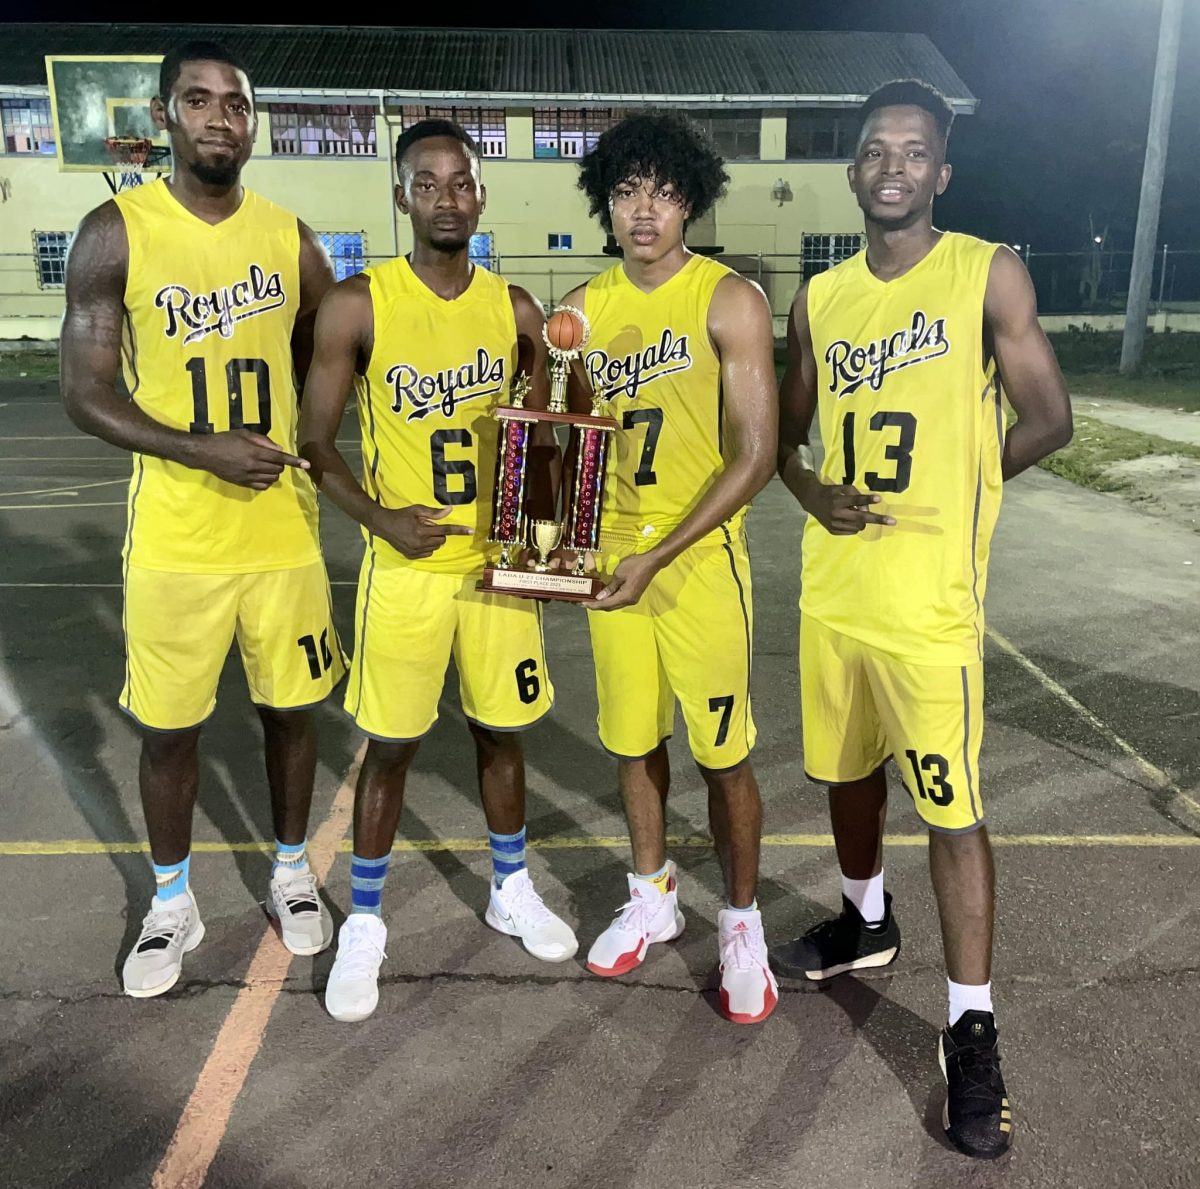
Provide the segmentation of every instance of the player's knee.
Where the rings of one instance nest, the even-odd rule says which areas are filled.
[[[416,754],[419,745],[419,741],[386,741],[375,739],[369,739],[363,765],[364,770],[390,778],[402,775],[406,772]]]
[[[512,731],[499,731],[469,720],[468,727],[480,752],[485,755],[495,755],[506,754],[520,757],[522,753],[520,733]]]
[[[278,734],[291,733],[302,733],[310,728],[312,721],[311,711],[304,709],[289,710],[263,706],[258,706],[257,710],[265,730]]]
[[[740,761],[730,766],[720,767],[709,767],[697,760],[697,766],[711,793],[722,795],[739,791],[748,783],[757,789],[748,754]]]
[[[184,730],[165,732],[145,730],[142,735],[142,752],[145,759],[153,766],[167,766],[189,761],[195,757],[200,736],[200,726]]]

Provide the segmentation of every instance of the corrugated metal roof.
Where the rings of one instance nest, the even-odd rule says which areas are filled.
[[[0,85],[44,85],[44,54],[161,54],[188,38],[217,39],[245,60],[257,89],[374,90],[431,97],[550,98],[575,101],[647,98],[762,102],[841,97],[860,98],[894,77],[919,77],[942,90],[959,110],[972,110],[976,99],[931,41],[922,34],[782,31],[463,30],[385,28],[119,24],[0,24]]]

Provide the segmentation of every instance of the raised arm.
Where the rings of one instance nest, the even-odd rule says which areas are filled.
[[[265,436],[242,430],[213,434],[194,434],[161,424],[117,388],[124,317],[124,293],[128,260],[128,241],[123,218],[115,203],[109,201],[89,214],[82,222],[70,249],[66,280],[66,307],[60,345],[60,387],[66,412],[77,428],[127,450],[147,454],[210,472],[231,483],[262,491],[278,479],[285,465],[307,466],[299,459],[285,453]]]
[[[984,299],[984,326],[985,344],[995,359],[1005,393],[1018,418],[1007,434],[1002,459],[1003,479],[1008,480],[1069,442],[1073,432],[1071,407],[1066,385],[1051,347],[1037,319],[1036,294],[1023,262],[1009,249],[1001,245],[993,256]]]
[[[809,439],[812,421],[818,406],[818,369],[812,342],[807,303],[808,287],[806,282],[795,299],[789,317],[787,344],[787,365],[780,389],[780,424],[777,466],[782,481],[806,510],[834,535],[854,535],[869,523],[894,524],[894,519],[869,511],[869,506],[882,500],[879,495],[859,492],[853,485],[831,485],[820,481]]]
[[[369,363],[374,339],[374,319],[368,277],[360,275],[329,288],[316,317],[313,356],[303,394],[298,438],[300,454],[309,461],[314,482],[343,512],[411,559],[429,557],[445,540],[447,534],[470,534],[465,526],[443,526],[435,523],[452,509],[415,505],[399,509],[386,509],[363,490],[335,443],[356,373],[364,374]]]
[[[316,235],[306,224],[298,220],[300,242],[299,259],[300,294],[299,307],[292,335],[292,349],[298,393],[303,391],[313,352],[313,341],[317,312],[325,295],[335,283],[335,273],[328,254]]]
[[[773,357],[774,345],[771,312],[761,288],[742,278],[729,275],[718,284],[709,308],[708,331],[720,358],[725,422],[725,468],[680,524],[650,551],[624,559],[594,606],[613,609],[634,604],[657,572],[748,503],[770,479],[777,455],[778,409]]]

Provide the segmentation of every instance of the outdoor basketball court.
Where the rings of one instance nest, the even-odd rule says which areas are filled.
[[[946,998],[936,919],[917,819],[897,784],[885,860],[905,947],[891,970],[816,993],[790,989],[765,1025],[737,1028],[718,1017],[712,988],[721,876],[707,845],[703,787],[677,734],[671,822],[688,930],[629,977],[608,983],[586,974],[581,956],[623,897],[626,850],[611,761],[598,749],[585,615],[571,606],[549,609],[546,634],[558,699],[554,716],[528,736],[530,861],[545,898],[579,930],[581,955],[563,966],[541,965],[482,923],[489,866],[470,750],[452,692],[415,766],[384,908],[391,939],[377,1015],[361,1025],[334,1024],[319,997],[333,957],[291,959],[263,915],[270,824],[255,721],[233,663],[206,734],[192,879],[208,931],[174,992],[141,1002],[122,995],[118,971],[152,888],[136,785],[138,740],[114,704],[122,676],[120,564],[128,458],[72,430],[51,382],[0,384],[0,603],[5,646],[0,679],[0,761],[7,811],[0,827],[0,953],[3,1183],[22,1186],[173,1185],[620,1186],[1189,1185],[1195,1176],[1188,1152],[1200,1115],[1188,1054],[1200,1043],[1196,954],[1200,949],[1200,626],[1200,537],[1118,501],[1033,472],[1010,485],[992,558],[984,792],[998,857],[997,1011],[1016,1128],[1013,1152],[996,1165],[978,1165],[949,1150],[941,1135],[942,1085],[934,1054]],[[767,802],[760,902],[771,939],[805,928],[840,902],[823,794],[801,777],[796,666],[799,510],[773,481],[749,519],[756,592],[755,761]],[[338,923],[349,900],[346,832],[359,740],[334,703],[321,714],[320,766],[310,834]],[[348,643],[360,541],[349,522],[328,508],[322,521],[340,625]]]

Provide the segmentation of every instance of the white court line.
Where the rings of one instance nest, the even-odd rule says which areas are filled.
[[[128,483],[128,477],[82,484],[69,484],[57,487],[44,489],[9,491],[0,491],[0,499],[7,498],[26,498],[36,495],[46,495],[75,494],[79,491],[106,486]]]
[[[30,505],[0,505],[0,512],[22,510],[72,510],[86,508],[115,507],[127,507],[127,500],[112,502],[84,503],[57,503]],[[128,483],[124,479],[119,482]]]
[[[986,628],[986,633],[999,647],[1036,678],[1041,685],[1066,705],[1079,717],[1115,748],[1130,758],[1148,779],[1159,789],[1180,800],[1192,813],[1200,817],[1200,804],[1180,788],[1167,773],[1145,758],[1130,744],[1003,636],[990,628]]]

